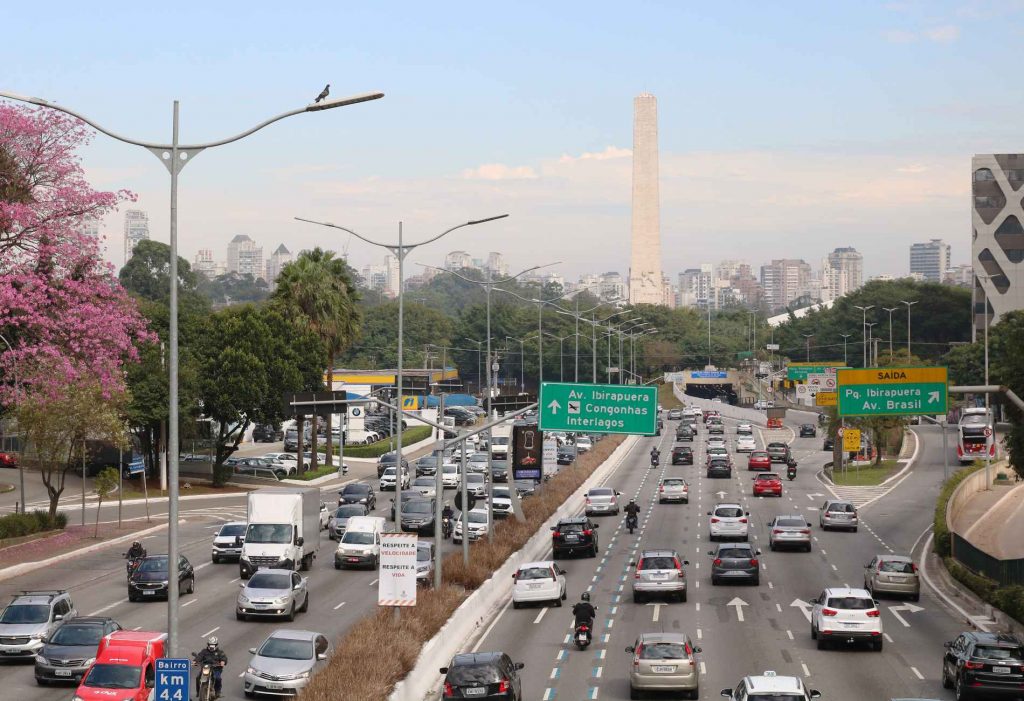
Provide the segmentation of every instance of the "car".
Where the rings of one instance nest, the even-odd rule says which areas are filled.
[[[239,583],[240,591],[236,600],[236,620],[245,621],[252,617],[283,617],[290,621],[294,620],[296,612],[307,612],[309,604],[309,596],[307,579],[296,572],[286,569],[260,569],[247,580]]]
[[[799,426],[799,437],[803,438],[806,437],[817,437],[817,427],[813,424],[806,423]]]
[[[613,489],[605,487],[593,487],[585,495],[585,502],[584,513],[588,516],[599,514],[611,514],[615,515],[619,514],[620,510],[618,499],[620,493]]]
[[[553,558],[580,552],[587,554],[591,557],[596,557],[598,550],[598,524],[593,523],[587,516],[581,517],[572,517],[560,519],[556,525],[551,527],[552,533],[552,544]]]
[[[66,590],[42,590],[40,591],[25,591],[12,597],[11,602],[0,615],[0,657],[32,660],[58,625],[65,621],[74,619],[78,612]]]
[[[297,470],[297,461],[276,460],[265,455],[263,456],[239,457],[229,458],[223,463],[234,468],[236,473],[243,473],[238,467],[262,468],[272,470],[277,473],[281,479],[291,474],[294,474]]]
[[[513,575],[512,604],[514,609],[519,609],[524,603],[551,603],[560,608],[567,597],[565,571],[552,561],[539,561],[521,564]]]
[[[434,560],[435,552],[433,542],[420,540],[417,542],[416,557],[416,568],[417,566],[416,580],[418,585],[432,586],[434,577]]]
[[[287,471],[283,468],[276,468],[244,463],[237,463],[232,466],[234,475],[265,479],[275,481],[279,481],[287,476]]]
[[[474,452],[467,460],[467,471],[473,473],[486,474],[488,467],[488,461],[492,459],[487,452]]]
[[[414,461],[413,465],[417,477],[432,476],[436,473],[437,463],[437,456],[433,455],[424,455]]]
[[[515,480],[513,483],[517,493],[521,499],[535,495],[537,488],[537,482],[533,480]]]
[[[487,495],[487,484],[486,475],[478,473],[471,473],[466,474],[466,491],[474,496],[481,499]]]
[[[677,429],[675,436],[677,442],[692,442],[694,439],[695,433],[688,425],[684,424]]]
[[[650,596],[664,595],[668,600],[675,598],[684,603],[687,598],[687,590],[685,574],[683,567],[689,565],[688,561],[682,559],[676,551],[671,549],[648,549],[641,551],[639,558],[631,566],[635,567],[632,583],[632,594],[634,603],[642,603]]]
[[[951,641],[944,643],[945,651],[943,658],[942,680],[943,688],[955,688],[957,698],[968,697],[968,689],[971,698],[1005,697],[1011,698],[1020,694],[1020,690],[1024,685],[1024,646],[1019,638],[1011,634],[970,631],[961,634]]]
[[[223,523],[214,537],[211,549],[211,560],[215,564],[225,561],[236,561],[240,559],[247,523],[243,521]]]
[[[770,550],[774,551],[784,547],[805,549],[808,553],[812,549],[810,524],[801,516],[796,514],[779,515],[767,524],[769,528],[769,544]]]
[[[818,650],[824,649],[831,643],[849,643],[866,642],[874,651],[881,651],[883,647],[883,626],[877,603],[867,590],[843,587],[824,588],[820,595],[811,600],[811,638],[817,641]]]
[[[736,441],[736,446],[735,448],[736,452],[745,452],[749,453],[755,451],[757,447],[755,439],[751,436],[739,436]]]
[[[711,585],[717,585],[725,581],[729,582],[746,581],[758,586],[760,566],[758,558],[760,550],[745,542],[738,543],[720,544],[708,553],[713,557],[711,571]]]
[[[751,424],[746,422],[737,424],[736,432],[737,436],[745,435],[752,436],[753,434],[753,428]]]
[[[864,586],[875,598],[879,593],[907,595],[914,601],[918,601],[920,597],[920,582],[917,568],[910,557],[901,555],[881,554],[875,556],[870,562],[865,565],[864,576]]]
[[[589,436],[581,435],[575,436],[574,443],[578,453],[584,453],[593,448],[593,442]]]
[[[668,501],[679,501],[683,503],[688,503],[689,491],[689,486],[687,482],[681,478],[664,478],[659,485],[658,498],[659,503],[664,503]]]
[[[709,449],[712,448],[720,449],[724,451],[726,450],[726,445],[725,440],[723,436],[709,436],[707,440],[707,446]]]
[[[397,461],[397,454],[392,451],[381,455],[378,459],[377,468],[377,473],[378,479],[382,476],[387,467],[394,467]],[[407,460],[403,458],[401,462],[407,472],[409,467]]]
[[[693,465],[694,461],[693,451],[691,447],[677,445],[672,448],[671,459],[671,464],[674,465],[680,464]]]
[[[525,664],[513,662],[509,656],[502,652],[474,652],[457,654],[446,667],[441,667],[439,671],[444,677],[441,698],[445,700],[454,699],[475,699],[511,701],[524,701],[519,671],[524,668]]]
[[[386,468],[379,478],[379,491],[396,491],[397,473],[397,469],[394,465]],[[408,470],[403,469],[402,474],[402,490],[408,489],[411,481]]]
[[[725,478],[727,479],[731,477],[731,462],[726,458],[711,458],[708,462],[705,475],[709,478]]]
[[[406,504],[410,501],[416,499],[420,499],[422,498],[420,494],[412,490],[402,490],[401,497],[402,508],[404,509]],[[393,522],[395,519],[395,500],[393,497],[390,501],[390,518]]]
[[[708,427],[708,434],[717,434],[724,435],[725,431],[724,424],[720,421],[715,422],[709,422]]]
[[[350,504],[361,504],[365,506],[368,511],[372,511],[376,505],[376,497],[371,485],[360,482],[346,484],[338,493],[338,506],[342,506]]]
[[[408,491],[414,491],[426,498],[433,498],[436,494],[436,481],[434,477],[417,477],[412,482]]]
[[[512,501],[509,487],[493,485],[491,489],[491,507],[494,518],[505,518],[512,513]]]
[[[259,647],[248,649],[252,656],[243,675],[243,693],[248,699],[260,694],[278,696],[296,696],[309,682],[312,675],[327,659],[330,645],[327,637],[320,633],[304,630],[280,629],[272,632]]]
[[[266,442],[271,443],[277,441],[283,441],[284,437],[284,432],[279,428],[273,425],[267,424],[256,424],[253,430],[252,436],[254,442]]]
[[[575,453],[574,448],[571,446],[560,446],[557,448],[556,461],[558,465],[569,465],[575,460]]]
[[[128,599],[133,602],[162,597],[167,598],[169,572],[168,563],[168,555],[150,555],[141,559],[139,563],[132,571],[128,579]],[[192,594],[195,590],[195,574],[192,565],[184,555],[178,555],[178,571],[179,591],[183,594]]]
[[[459,489],[461,482],[461,470],[460,466],[454,463],[444,463],[442,466],[442,484],[444,489]]]
[[[18,466],[17,456],[12,453],[4,452],[0,451],[0,468],[11,468],[16,469]]]
[[[468,540],[471,542],[489,534],[489,516],[487,507],[478,507],[466,512],[466,516],[468,524]],[[452,537],[453,543],[461,544],[463,539],[462,512],[456,514],[455,519],[455,525]]]
[[[338,540],[344,535],[349,518],[369,515],[369,511],[364,504],[348,504],[337,507],[331,516],[328,523],[328,534],[330,540]]]
[[[834,448],[834,437],[830,435],[826,435],[823,441],[823,451],[833,452]]]
[[[675,409],[670,409],[667,415],[668,420],[680,420],[682,417],[682,410],[678,408],[673,408]]]
[[[298,461],[297,453],[287,452],[272,452],[270,453],[266,453],[260,456],[259,457],[269,460],[273,462],[282,463],[291,467],[297,467]],[[304,460],[303,468],[309,468],[308,460]],[[294,469],[289,471],[293,474],[298,470]]]
[[[726,688],[721,691],[721,696],[732,701],[743,701],[747,699],[771,699],[771,701],[809,701],[820,698],[821,694],[818,690],[806,688],[799,677],[778,675],[773,671],[768,670],[759,675],[744,677],[737,685],[735,689]]]
[[[688,635],[672,632],[640,633],[633,645],[624,649],[633,656],[630,670],[630,699],[639,699],[642,692],[682,692],[685,698],[699,699],[699,671],[694,655],[701,652],[701,648],[694,646]]]
[[[822,530],[837,529],[846,529],[857,533],[858,525],[858,516],[856,508],[851,502],[839,500],[829,499],[823,503],[819,513],[819,526]]]
[[[778,442],[773,442],[766,445],[766,450],[770,458],[772,463],[787,463],[790,457],[790,451],[789,447],[786,443]]]
[[[771,470],[771,459],[767,451],[755,450],[748,455],[748,471],[759,470]]]
[[[655,436],[660,436],[664,427],[664,421],[660,418],[657,419],[656,427]]]
[[[747,541],[749,530],[748,518],[749,514],[737,503],[720,503],[706,513],[709,517],[709,539],[713,541],[725,539],[737,539]]]
[[[491,481],[497,483],[506,483],[508,480],[508,469],[505,464],[495,463],[491,467]]]
[[[108,617],[88,616],[78,616],[61,622],[52,635],[46,638],[43,645],[36,654],[34,674],[37,685],[44,686],[51,683],[70,682],[79,684],[86,672],[95,660],[100,642],[104,636],[123,629],[114,619]]]
[[[436,499],[413,498],[403,504],[401,518],[401,532],[413,532],[428,535],[433,535],[435,527],[435,519]]]
[[[753,496],[769,496],[773,495],[781,498],[783,489],[781,476],[775,473],[766,472],[757,474],[753,481]]]
[[[319,509],[319,514],[320,530],[326,530],[331,516],[331,511],[326,502],[321,501]]]

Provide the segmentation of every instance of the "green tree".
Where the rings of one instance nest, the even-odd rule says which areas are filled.
[[[397,301],[389,300],[383,304],[371,307],[365,311],[358,343],[352,345],[338,359],[347,366],[358,368],[395,367],[397,359],[398,308]],[[404,345],[406,362],[426,366],[426,344],[449,345],[455,324],[452,319],[442,312],[418,302],[406,300],[404,304]]]
[[[98,497],[96,516],[94,531],[94,538],[98,538],[98,529],[100,513],[103,501],[118,487],[120,480],[120,467],[116,468],[108,467],[101,471],[94,480],[94,489]]]
[[[989,336],[990,356],[990,379],[992,384],[1005,385],[1020,396],[1024,394],[1024,353],[1020,353],[1024,345],[1024,311],[1015,311],[1003,316],[997,324],[990,328]],[[1005,444],[1013,470],[1024,479],[1024,416],[1013,403],[1006,404],[1011,421],[1011,428],[1005,439]]]
[[[170,246],[161,242],[150,240],[143,240],[136,245],[131,256],[119,273],[119,280],[124,288],[138,298],[156,302],[168,302],[170,291]],[[178,262],[179,300],[199,298],[198,292],[199,278],[187,261],[179,256]]]

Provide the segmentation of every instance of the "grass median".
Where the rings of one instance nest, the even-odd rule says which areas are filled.
[[[862,466],[848,465],[845,471],[834,470],[832,474],[833,483],[837,486],[877,486],[900,470],[900,463],[894,459],[883,460],[879,465],[866,465]]]
[[[463,566],[461,553],[454,553],[443,560],[444,585],[439,589],[422,590],[417,595],[417,606],[403,609],[398,620],[389,609],[376,610],[355,624],[337,643],[335,652],[325,668],[313,678],[300,695],[301,699],[315,701],[384,701],[395,685],[411,671],[424,644],[435,636],[472,591],[482,585],[511,554],[522,548],[544,523],[612,453],[624,440],[625,436],[610,436],[598,442],[571,467],[564,468],[539,490],[537,494],[523,501],[525,520],[522,524],[511,517],[496,524],[493,537],[470,544],[470,565]]]
[[[678,400],[674,393],[673,389],[674,385],[671,383],[660,383],[658,386],[658,402],[666,411],[677,408],[683,408],[683,403]]]

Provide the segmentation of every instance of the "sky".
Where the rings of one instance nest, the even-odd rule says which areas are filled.
[[[976,153],[1024,151],[1019,63],[1024,35],[1024,1],[894,2],[518,2],[264,3],[72,3],[61,0],[41,5],[20,2],[4,9],[6,32],[0,48],[0,90],[57,100],[116,132],[141,140],[170,141],[172,101],[180,100],[182,143],[210,141],[236,134],[271,116],[305,105],[329,82],[333,97],[380,90],[383,100],[285,119],[239,142],[202,152],[180,175],[179,250],[188,259],[207,246],[222,260],[228,240],[243,232],[263,244],[266,256],[281,242],[294,251],[317,245],[347,252],[354,267],[382,262],[385,252],[334,230],[294,221],[296,217],[333,222],[382,241],[395,241],[400,221],[407,241],[420,241],[467,220],[508,213],[508,219],[458,231],[409,255],[411,275],[419,262],[438,265],[451,250],[504,253],[513,271],[560,261],[554,270],[573,280],[581,273],[628,270],[631,186],[632,97],[646,91],[658,97],[663,270],[669,274],[721,259],[744,259],[757,266],[771,258],[802,257],[816,267],[833,247],[853,245],[864,254],[865,275],[908,273],[908,245],[938,237],[952,244],[953,263],[967,263],[970,253],[970,157]],[[153,239],[168,239],[169,177],[150,152],[98,135],[81,155],[88,177],[99,190],[130,189],[150,216]],[[122,263],[121,214],[104,222],[114,264]]]

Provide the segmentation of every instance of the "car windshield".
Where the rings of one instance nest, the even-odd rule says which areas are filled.
[[[1011,647],[979,645],[975,647],[973,655],[976,658],[998,660],[1024,660],[1024,648],[1018,647]]]
[[[763,458],[767,458],[768,456],[767,452],[763,451],[756,451],[751,453],[750,457],[753,459]]]
[[[417,562],[426,562],[432,560],[432,555],[430,547],[418,547],[416,552],[417,554]]]
[[[244,535],[247,525],[245,524],[230,524],[222,527],[219,532],[218,535],[222,537],[235,537]]]
[[[610,496],[614,495],[614,490],[607,488],[594,488],[589,491],[589,496]]]
[[[582,532],[584,528],[583,524],[579,523],[563,523],[558,525],[557,529],[561,532],[577,533]]]
[[[424,501],[417,501],[406,504],[403,508],[404,513],[429,514],[433,510],[430,502]]]
[[[828,511],[833,512],[839,512],[852,513],[856,510],[853,505],[848,503],[833,503],[828,506]]]
[[[105,664],[99,663],[91,667],[83,683],[84,686],[96,688],[121,689],[137,689],[140,685],[141,668],[136,666]]]
[[[789,518],[778,518],[775,525],[778,527],[796,527],[801,528],[806,527],[806,523],[800,518],[787,517]]]
[[[355,495],[362,496],[368,493],[369,489],[368,485],[360,484],[352,484],[354,485],[349,485],[344,488],[341,493],[343,495]]]
[[[509,438],[504,436],[493,436],[491,440],[491,445],[509,445]]]
[[[683,659],[687,657],[684,645],[680,643],[657,642],[659,643],[649,643],[642,645],[639,655],[640,659],[650,660]]]
[[[488,518],[487,514],[481,512],[479,513],[470,511],[468,514],[468,519],[470,523],[486,523]]]
[[[883,572],[912,574],[915,571],[912,563],[905,561],[892,561],[882,560],[880,564],[879,570]]]
[[[776,481],[780,479],[779,475],[772,473],[763,473],[758,475],[756,479],[761,480]]]
[[[442,466],[442,470],[444,474],[450,474],[459,472],[459,466],[451,464],[447,464]]]
[[[362,531],[346,531],[342,538],[341,542],[346,544],[361,545],[368,545],[374,543],[374,538],[373,533]]]
[[[754,694],[746,696],[746,701],[783,701],[787,699],[794,701],[804,701],[805,697],[803,694],[788,692],[773,692],[769,693]]]
[[[352,516],[365,515],[366,511],[361,505],[347,505],[338,508],[335,513],[335,518],[348,518]]]
[[[681,479],[667,479],[662,482],[666,486],[685,486],[685,481]]]
[[[838,597],[828,597],[827,607],[845,610],[868,610],[876,607],[872,599],[853,596],[842,596]]]
[[[287,544],[291,542],[292,538],[292,526],[289,524],[250,524],[247,529],[245,539],[247,543],[256,544]]]
[[[720,507],[715,510],[715,515],[719,517],[734,518],[743,516],[743,512],[741,508],[737,507]]]
[[[166,572],[168,569],[168,562],[166,556],[164,557],[143,559],[141,563],[137,566],[137,571],[142,572]]]
[[[252,575],[247,584],[247,588],[254,589],[267,589],[284,590],[290,588],[290,576],[286,574],[282,574],[258,573]]]
[[[718,552],[718,558],[742,558],[746,559],[751,557],[751,550],[747,548],[737,547],[730,547],[726,548],[721,548]]]
[[[393,476],[397,473],[395,472],[397,471],[395,467],[391,467],[384,469],[386,470],[382,473],[383,475],[384,476]]]
[[[977,414],[975,415],[966,415],[960,420],[961,425],[987,425],[987,418],[983,415]]]
[[[435,486],[433,478],[425,478],[421,477],[414,480],[413,485],[420,487],[430,487]]]
[[[49,617],[50,609],[48,605],[11,605],[6,608],[0,618],[0,623],[11,624],[25,624],[44,623],[48,621]]]
[[[485,482],[485,476],[481,474],[472,473],[467,475],[467,483],[477,482],[481,483]]]
[[[552,571],[549,567],[530,567],[528,568],[523,568],[518,571],[517,578],[519,580],[529,580],[554,579]]]
[[[485,664],[473,664],[471,665],[458,665],[450,667],[447,676],[447,680],[450,684],[462,686],[476,683],[495,684],[499,682],[501,678],[497,666]]]
[[[675,558],[667,556],[655,556],[642,558],[636,569],[643,570],[676,569]]]
[[[307,660],[313,658],[313,645],[311,641],[271,637],[264,642],[257,652],[259,656],[271,658],[299,660]]]
[[[493,486],[492,489],[492,496],[495,498],[503,498],[510,499],[510,494],[508,487],[501,487]]]
[[[104,633],[104,626],[95,624],[77,625],[69,625],[65,624],[58,628],[49,642],[53,645],[68,646],[89,646],[98,645]]]

